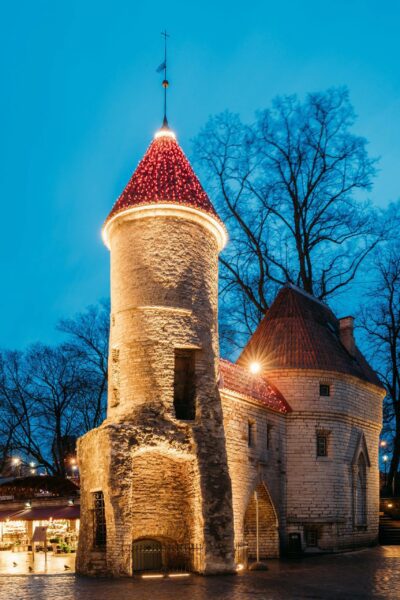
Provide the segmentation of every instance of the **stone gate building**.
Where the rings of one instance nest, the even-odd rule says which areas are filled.
[[[328,307],[294,286],[283,287],[235,365],[219,357],[218,328],[218,255],[228,238],[224,227],[169,127],[162,127],[105,222],[102,234],[111,254],[111,314],[107,418],[101,426],[82,437],[77,445],[81,477],[81,522],[77,569],[81,574],[131,575],[134,568],[132,550],[145,539],[161,545],[189,545],[201,550],[191,568],[205,574],[234,572],[236,545],[247,543],[251,559],[256,557],[257,533],[260,558],[277,557],[287,546],[290,535],[298,533],[304,551],[336,551],[374,543],[378,534],[378,445],[384,389],[354,343],[353,318],[337,319]]]

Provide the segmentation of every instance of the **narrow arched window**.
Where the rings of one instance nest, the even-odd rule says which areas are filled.
[[[106,520],[105,513],[104,496],[102,491],[97,491],[92,493],[93,503],[93,518],[94,540],[94,547],[98,549],[105,548],[106,544]]]
[[[363,454],[361,453],[358,459],[355,486],[355,522],[356,526],[365,526],[367,523],[367,497],[366,474],[366,462]]]

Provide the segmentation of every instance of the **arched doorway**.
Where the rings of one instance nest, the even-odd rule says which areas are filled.
[[[244,539],[248,546],[248,556],[250,560],[256,560],[257,556],[257,544],[259,552],[259,559],[262,560],[279,557],[279,543],[278,522],[276,512],[264,483],[259,483],[252,494],[251,494],[245,514],[244,521]]]

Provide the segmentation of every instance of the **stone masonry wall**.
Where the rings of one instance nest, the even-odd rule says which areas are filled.
[[[174,217],[154,217],[132,220],[127,216],[116,220],[110,233],[111,259],[111,318],[109,372],[109,399],[107,419],[99,429],[91,432],[80,441],[79,454],[82,476],[84,521],[89,523],[90,499],[87,493],[96,479],[91,453],[97,444],[110,459],[101,482],[106,501],[107,538],[106,571],[115,574],[131,574],[131,546],[134,538],[155,535],[201,543],[204,549],[203,572],[230,572],[233,568],[233,527],[231,485],[227,463],[221,404],[217,383],[219,353],[217,327],[218,248],[213,235],[199,224]],[[196,418],[192,423],[175,419],[173,403],[174,361],[175,349],[195,349],[196,393]],[[90,572],[83,558],[79,557],[80,572]],[[192,523],[186,515],[193,511]],[[149,509],[145,519],[144,505]],[[157,489],[160,498],[153,498]],[[178,516],[178,505],[182,507]]]
[[[286,470],[287,486],[286,510],[287,526],[284,536],[293,531],[300,531],[305,544],[305,530],[313,527],[318,533],[318,549],[323,550],[340,550],[376,542],[378,534],[379,489],[378,446],[381,426],[382,390],[355,378],[335,373],[298,370],[267,372],[268,379],[278,388],[288,401],[294,412],[287,415],[286,446],[287,466]],[[354,510],[354,469],[353,460],[361,443],[366,445],[371,466],[367,468],[367,527],[355,527]],[[318,431],[328,434],[328,457],[316,457],[316,435]],[[319,391],[320,382],[330,385],[331,396],[320,398]]]
[[[252,528],[245,530],[245,515],[254,502],[254,491],[262,485],[267,491],[263,497],[266,503],[268,497],[269,507],[260,514],[264,531],[269,533],[263,537],[260,548],[264,556],[275,557],[279,556],[279,527],[283,527],[285,520],[285,416],[269,410],[264,407],[224,390],[222,394],[222,400],[229,469],[232,482],[233,505],[236,543],[244,541],[250,543],[253,554]],[[254,444],[251,448],[248,444],[248,422],[253,423]]]

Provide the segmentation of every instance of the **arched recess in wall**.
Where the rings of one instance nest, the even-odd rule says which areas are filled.
[[[248,553],[249,559],[256,559],[257,533],[257,512],[258,514],[258,523],[259,555],[260,559],[274,558],[279,557],[279,540],[278,521],[276,512],[270,496],[265,484],[262,482],[256,486],[250,497],[244,517],[244,540],[248,545]]]
[[[365,526],[367,523],[367,494],[366,461],[363,453],[361,452],[358,459],[355,486],[355,525],[358,526]]]
[[[162,453],[151,448],[134,456],[132,463],[132,491],[131,504],[132,526],[132,541],[143,539],[150,539],[162,541],[182,543],[201,543],[200,535],[201,529],[201,494],[198,474],[194,461],[190,458],[182,457],[172,453]]]
[[[368,515],[367,496],[368,492],[368,469],[370,465],[368,450],[364,433],[360,433],[353,456],[352,463],[352,470],[353,480],[352,484],[353,500],[353,523],[355,528],[367,527]]]

